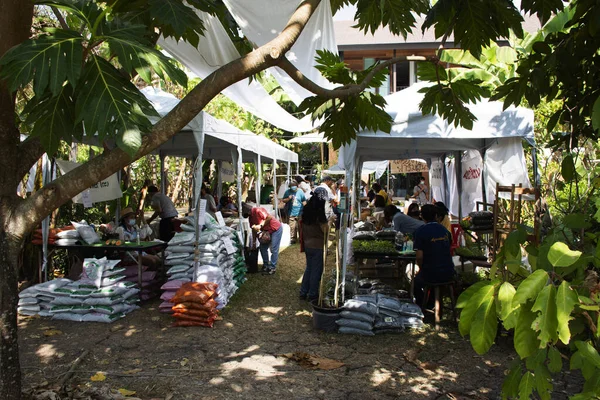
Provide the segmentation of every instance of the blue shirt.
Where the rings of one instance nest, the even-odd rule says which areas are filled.
[[[290,195],[294,196],[292,200],[289,201],[286,205],[289,211],[289,216],[296,217],[300,215],[303,208],[303,204],[302,203],[306,201],[306,198],[304,192],[298,188],[295,192],[291,189],[288,189],[285,193],[283,197],[285,199],[289,198]]]
[[[440,224],[436,222],[430,222],[419,228],[414,233],[414,249],[423,251],[423,264],[419,273],[425,281],[434,282],[442,282],[450,280],[454,274],[454,265],[450,251],[452,240],[450,232]]]

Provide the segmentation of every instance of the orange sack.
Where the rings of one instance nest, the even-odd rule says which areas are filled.
[[[215,309],[218,305],[217,301],[213,299],[209,299],[205,304],[190,302],[186,302],[178,303],[177,305],[183,306],[184,308],[189,309],[202,310],[207,311],[211,311]]]
[[[178,319],[193,321],[198,322],[211,322],[211,323],[216,319],[215,315],[209,317],[205,317],[193,316],[183,313],[176,312],[172,316]]]
[[[203,283],[195,282],[189,282],[183,284],[180,289],[189,290],[204,291],[202,290],[211,291],[216,291],[218,287],[218,284],[210,282],[201,282]]]
[[[195,290],[186,290],[182,287],[177,291],[175,295],[170,301],[174,303],[192,302],[204,304],[215,296],[217,292],[207,290],[203,290],[199,291]]]
[[[210,311],[191,309],[186,308],[180,305],[176,305],[171,309],[176,313],[183,313],[186,315],[197,317],[206,317],[217,316],[216,312]]]
[[[172,324],[173,327],[182,327],[201,326],[213,328],[213,322],[200,322],[185,320],[178,320]]]

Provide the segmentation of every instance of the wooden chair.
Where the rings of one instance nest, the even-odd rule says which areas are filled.
[[[447,291],[448,296],[451,302],[451,309],[454,321],[457,322],[456,307],[456,299],[454,291],[454,281],[447,281],[449,282],[435,283],[430,283],[426,282],[424,286],[424,297],[422,307],[423,310],[425,310],[430,297],[431,290],[433,290],[435,303],[434,308],[434,313],[435,329],[439,330],[440,321],[443,313],[443,291]]]

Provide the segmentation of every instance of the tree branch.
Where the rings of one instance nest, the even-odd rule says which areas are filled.
[[[74,196],[134,161],[151,152],[176,134],[190,121],[217,95],[224,89],[235,83],[277,64],[281,58],[294,44],[319,4],[321,0],[305,0],[298,7],[280,35],[268,43],[242,57],[227,64],[212,73],[201,82],[186,96],[163,118],[157,122],[149,133],[143,137],[142,146],[132,159],[124,152],[117,148],[105,152],[92,160],[64,175],[47,185],[19,204],[14,214],[15,218],[11,225],[17,236],[24,235],[36,226],[47,215]]]
[[[365,90],[372,79],[379,71],[394,64],[407,61],[433,61],[435,57],[413,56],[399,56],[386,61],[376,66],[364,79],[360,84],[354,84],[342,86],[334,89],[327,89],[320,86],[308,78],[300,71],[285,57],[276,65],[284,70],[289,76],[301,86],[320,97],[328,99],[343,98],[357,94]]]
[[[53,12],[60,24],[62,28],[62,29],[67,30],[69,29],[69,27],[66,22],[61,12],[55,6],[51,6],[51,8]]]

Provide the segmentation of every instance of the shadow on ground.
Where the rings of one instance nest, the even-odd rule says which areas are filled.
[[[78,366],[71,382],[78,385],[103,385],[135,391],[140,398],[205,399],[277,399],[283,396],[293,399],[373,399],[498,398],[504,374],[515,354],[507,344],[496,346],[485,357],[478,356],[451,324],[439,333],[430,329],[420,332],[367,337],[327,334],[313,330],[309,304],[298,299],[299,283],[305,264],[304,254],[299,253],[298,245],[282,250],[278,273],[272,276],[251,275],[222,313],[223,321],[217,322],[214,328],[170,328],[173,318],[158,312],[159,300],[144,304],[141,309],[112,325],[56,321],[40,318],[29,318],[20,320],[20,343],[25,387],[57,382],[68,371],[75,359],[88,349],[88,354]],[[295,352],[304,352],[344,362],[345,366],[331,371],[309,370],[280,355]],[[90,378],[101,371],[107,380],[94,383]]]

